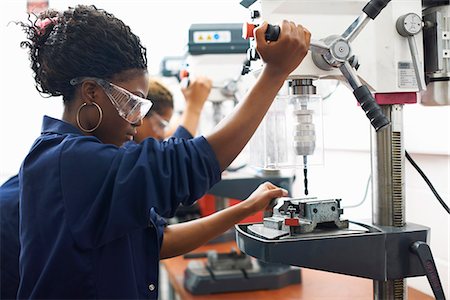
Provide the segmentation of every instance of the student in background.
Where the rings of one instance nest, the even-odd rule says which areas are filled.
[[[245,201],[204,218],[167,227],[163,217],[171,217],[180,203],[190,205],[220,180],[221,173],[238,155],[255,131],[287,77],[300,63],[306,55],[309,47],[310,33],[301,26],[284,20],[280,25],[281,31],[278,41],[270,42],[265,41],[266,22],[255,29],[258,53],[265,63],[254,86],[231,114],[208,135],[187,140],[174,138],[161,142],[151,138],[135,143],[133,138],[151,104],[146,98],[148,81],[146,50],[127,25],[109,13],[94,6],[80,5],[62,12],[47,11],[39,15],[38,22],[21,23],[28,40],[21,44],[28,47],[37,88],[44,94],[63,97],[64,111],[61,120],[44,116],[41,135],[37,138],[23,162],[19,173],[20,199],[20,256],[19,265],[20,283],[17,298],[158,298],[159,260],[188,252],[222,233],[244,218],[266,208],[271,199],[288,195],[285,191],[269,183],[263,184]]]
[[[133,138],[138,143],[148,137],[152,137],[156,139],[161,140],[172,136],[187,139],[192,138],[196,134],[202,109],[207,99],[212,87],[212,83],[209,78],[201,76],[192,81],[190,85],[186,88],[181,89],[186,102],[185,107],[179,119],[171,126],[170,121],[173,115],[174,107],[173,95],[167,87],[163,83],[156,79],[150,79],[149,88],[147,98],[153,102],[153,107],[142,120],[142,125],[137,128],[137,133]]]

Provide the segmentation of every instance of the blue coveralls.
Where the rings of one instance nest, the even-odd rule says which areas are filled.
[[[220,167],[213,151],[204,137],[187,140],[173,138],[161,143],[150,138],[139,144],[130,142],[121,147],[104,144],[94,137],[85,136],[70,124],[45,116],[42,133],[23,162],[19,175],[21,184],[20,205],[20,237],[21,249],[19,266],[21,277],[18,298],[158,298],[159,254],[165,222],[160,216],[171,217],[180,203],[189,205],[202,196],[209,188],[220,180]]]
[[[1,249],[0,250],[1,255],[0,266],[1,273],[0,274],[1,281],[0,282],[0,299],[16,299],[16,297],[19,281],[19,236],[18,228],[19,216],[18,207],[19,209],[19,182],[18,175],[12,177],[0,187],[0,216],[1,226],[0,231],[1,235],[0,244]]]
[[[0,188],[0,200],[1,226],[0,231],[1,235],[0,246],[1,259],[0,264],[0,299],[16,299],[19,282],[19,253],[20,249],[19,238],[19,214],[18,210],[19,206],[19,179],[17,174],[5,182]],[[177,138],[190,139],[194,137],[182,126],[178,126],[173,136]]]

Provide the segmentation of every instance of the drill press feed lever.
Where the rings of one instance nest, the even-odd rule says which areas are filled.
[[[339,68],[341,72],[350,85],[353,90],[353,93],[359,103],[376,131],[387,127],[390,123],[375,100],[368,87],[361,83],[354,69],[357,64],[357,58],[352,52],[350,42],[354,40],[366,25],[370,19],[374,19],[391,0],[371,0],[363,9],[364,13],[360,16],[346,29],[342,35],[332,35],[318,41],[311,39],[310,48],[314,64],[319,68],[323,70],[328,71],[334,68]],[[265,35],[267,41],[276,41],[280,33],[280,27],[277,25],[269,25]],[[243,29],[243,37],[248,38],[253,37],[252,25],[248,24],[244,24]],[[254,48],[250,48],[248,52],[248,60],[256,60],[259,56]]]
[[[342,36],[333,35],[324,39],[319,41],[311,40],[310,49],[314,63],[320,68],[324,70],[330,70],[333,68],[339,68],[341,72],[352,88],[355,97],[376,131],[384,128],[390,124],[389,120],[384,115],[380,107],[376,102],[372,94],[367,87],[361,83],[357,76],[353,66],[357,60],[352,53],[349,41],[353,40],[367,22],[368,18],[360,17],[344,32]],[[278,25],[269,25],[267,31],[271,34],[266,34],[266,38],[268,37],[273,41],[278,39],[280,29]],[[256,51],[249,50],[249,53],[256,53]]]

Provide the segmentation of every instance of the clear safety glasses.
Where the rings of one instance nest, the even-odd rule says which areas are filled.
[[[148,113],[153,104],[150,100],[137,96],[130,92],[125,89],[111,83],[103,79],[92,77],[81,77],[70,80],[70,84],[74,86],[79,84],[85,81],[90,80],[94,81],[101,86],[121,117],[131,124],[135,124],[141,121],[144,116]]]
[[[149,115],[152,118],[156,121],[156,126],[158,130],[162,130],[162,131],[166,130],[169,125],[169,122],[164,119],[163,118],[162,116],[155,112],[150,112]]]

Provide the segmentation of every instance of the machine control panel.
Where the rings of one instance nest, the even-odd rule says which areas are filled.
[[[230,43],[231,41],[231,31],[194,31],[193,34],[193,42],[196,43]]]
[[[246,53],[249,46],[249,42],[241,37],[241,32],[242,24],[238,23],[217,23],[215,24],[192,24],[189,29],[188,53],[191,55],[212,54]]]

